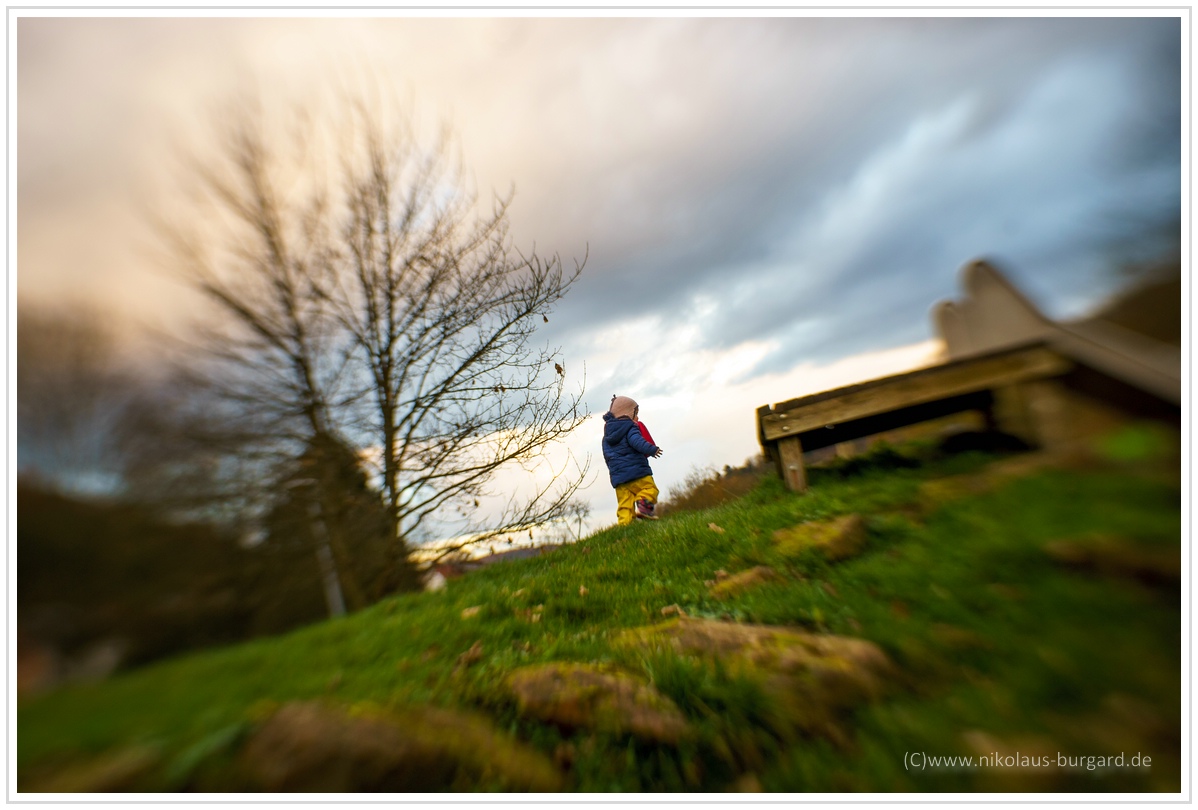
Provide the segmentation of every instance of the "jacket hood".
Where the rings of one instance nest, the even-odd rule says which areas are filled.
[[[628,417],[624,417],[616,418],[610,411],[602,416],[605,422],[604,442],[613,446],[623,441],[629,432],[637,424]]]

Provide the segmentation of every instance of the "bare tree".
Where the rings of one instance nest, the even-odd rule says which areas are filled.
[[[582,263],[566,272],[559,257],[518,251],[509,234],[509,195],[479,207],[443,135],[430,150],[421,148],[408,126],[389,127],[375,105],[345,102],[332,118],[299,116],[289,138],[268,133],[268,117],[252,106],[230,116],[217,159],[194,164],[208,217],[189,216],[167,228],[171,261],[223,316],[219,327],[206,333],[198,374],[218,396],[230,425],[250,416],[255,423],[244,453],[295,457],[313,441],[328,437],[377,460],[379,479],[397,546],[403,548],[435,521],[438,533],[452,532],[473,542],[558,519],[585,475],[585,464],[555,469],[529,499],[510,499],[502,513],[484,520],[478,508],[499,470],[545,463],[546,451],[586,419],[580,396],[565,393],[564,361],[557,352],[535,345],[536,332],[580,275]],[[320,124],[336,121],[336,138],[324,141]]]
[[[580,541],[583,537],[584,523],[592,514],[591,506],[583,500],[575,499],[563,509],[561,514],[555,522],[553,536],[555,542],[562,545]]]

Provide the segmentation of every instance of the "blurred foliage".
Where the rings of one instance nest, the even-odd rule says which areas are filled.
[[[266,538],[251,547],[244,546],[240,532],[205,523],[169,521],[153,508],[113,499],[79,500],[26,479],[18,483],[18,623],[23,639],[70,656],[97,642],[115,642],[125,649],[121,660],[126,667],[187,650],[285,631],[329,616],[316,557],[315,519],[341,549],[340,572],[350,594],[349,610],[360,609],[395,591],[419,589],[418,573],[390,534],[385,508],[349,448],[327,441],[284,470],[284,476],[305,475],[303,487],[279,487],[279,502],[266,520]],[[313,503],[324,505],[314,516]]]
[[[1124,462],[1146,461],[1151,462],[1166,461],[1177,455],[1178,447],[1172,432],[1156,423],[1148,422],[1137,422],[1096,440],[1095,448],[1099,454],[1109,460]]]
[[[692,469],[677,487],[671,489],[659,504],[660,515],[680,512],[707,509],[738,498],[746,494],[759,484],[762,479],[773,473],[772,467],[762,457],[750,458],[740,467],[725,466],[721,472],[713,467]]]
[[[27,639],[69,654],[98,641],[118,640],[127,647],[126,662],[138,663],[196,647],[246,638],[254,575],[253,559],[231,539],[201,524],[169,524],[138,507],[108,502],[79,500],[22,480],[17,483],[17,591],[18,625]]]

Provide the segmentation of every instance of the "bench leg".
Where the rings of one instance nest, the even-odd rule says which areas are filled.
[[[1070,446],[1078,437],[1078,422],[1075,412],[1076,408],[1071,407],[1064,390],[1060,384],[1052,380],[1036,380],[1025,384],[1024,388],[1029,414],[1038,440],[1037,444],[1047,450],[1057,450]]]
[[[1041,443],[1034,420],[1029,410],[1026,384],[1012,384],[993,390],[994,402],[987,415],[987,429],[1000,431],[1016,437],[1031,447],[1036,447]]]
[[[784,481],[788,489],[794,492],[807,492],[807,482],[803,460],[803,451],[799,437],[788,437],[777,441],[777,450],[779,458],[779,467]]]

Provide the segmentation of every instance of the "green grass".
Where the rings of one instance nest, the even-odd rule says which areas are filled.
[[[883,453],[840,471],[812,471],[810,493],[794,496],[770,478],[739,500],[703,512],[679,513],[652,524],[613,528],[539,558],[491,566],[452,583],[442,592],[391,598],[361,613],[274,638],[170,660],[95,685],[74,687],[19,705],[18,770],[21,782],[101,752],[134,745],[161,750],[164,764],[146,786],[168,790],[187,789],[201,769],[217,775],[249,728],[282,702],[318,697],[346,704],[396,707],[417,704],[472,707],[548,755],[567,741],[575,751],[568,785],[580,791],[720,791],[750,773],[766,791],[1179,790],[1181,600],[1177,587],[1148,586],[1061,568],[1042,551],[1045,542],[1102,532],[1145,546],[1177,547],[1180,536],[1179,486],[1143,473],[1142,461],[1113,458],[1091,471],[1044,471],[923,514],[914,510],[921,481],[980,470],[991,458],[977,454],[912,464]],[[883,647],[901,673],[889,696],[846,717],[842,741],[807,737],[780,723],[761,684],[745,673],[663,653],[649,655],[612,644],[620,630],[661,621],[661,608],[675,604],[697,617],[779,625],[866,638]],[[659,746],[616,735],[568,732],[522,718],[496,684],[516,667],[555,660],[609,663],[640,675],[678,704],[698,733],[680,746]],[[904,753],[968,754],[971,731],[1019,745],[1030,739],[1065,753],[1111,754],[1110,745],[1140,746],[1155,756],[1152,771],[1068,772],[1049,782],[993,782],[1013,775],[992,771],[908,771]],[[865,516],[870,537],[864,554],[833,565],[814,555],[786,560],[770,543],[775,529],[849,513]],[[719,569],[733,571],[768,564],[785,576],[730,600],[712,600],[704,583]],[[1130,698],[1148,731],[1104,737],[1112,703]],[[482,643],[483,660],[464,670],[454,664],[476,642]],[[540,605],[542,619],[532,624],[517,613]],[[462,609],[476,606],[478,615],[462,619]]]

